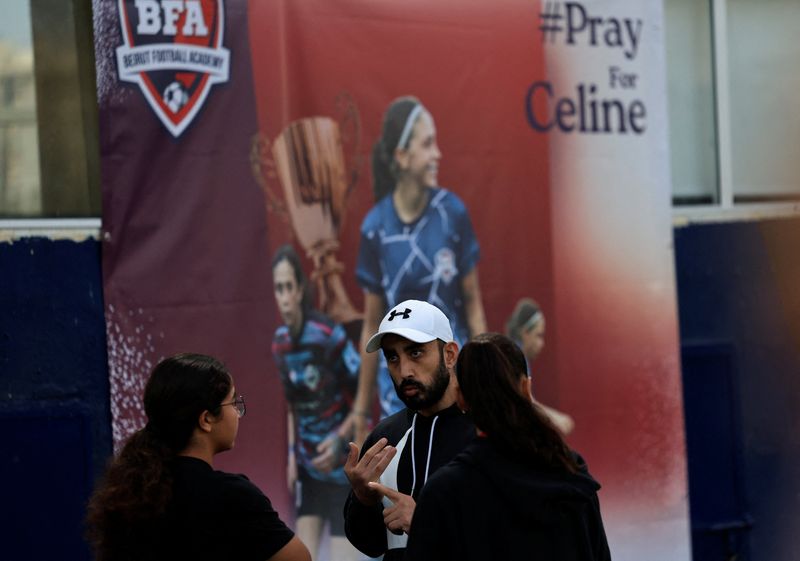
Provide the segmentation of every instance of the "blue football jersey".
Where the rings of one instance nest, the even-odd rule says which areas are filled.
[[[360,358],[341,325],[316,312],[309,312],[299,335],[293,340],[287,326],[283,325],[277,329],[273,341],[272,350],[282,381],[285,395],[294,412],[295,432],[295,450],[298,466],[302,466],[310,476],[320,480],[343,484],[349,483],[341,466],[329,473],[323,473],[314,468],[310,461],[319,454],[315,449],[326,437],[336,432],[351,410],[356,389]]]
[[[402,222],[396,212],[391,195],[384,197],[367,214],[362,224],[360,244],[356,273],[359,284],[365,289],[383,297],[388,309],[408,298],[426,301],[440,308],[450,320],[454,337],[461,346],[469,339],[469,331],[464,308],[462,279],[476,267],[479,256],[479,246],[465,205],[457,196],[443,188],[431,188],[428,205],[419,218],[411,224]],[[397,396],[382,357],[378,377],[379,391],[383,416],[388,416],[404,407]]]

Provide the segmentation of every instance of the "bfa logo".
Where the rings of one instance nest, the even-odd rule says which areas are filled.
[[[172,135],[177,137],[187,128],[202,106],[212,85],[229,81],[230,51],[223,46],[224,24],[224,11],[223,0],[118,0],[121,27],[124,44],[116,49],[119,76],[120,80],[137,83],[152,109]]]

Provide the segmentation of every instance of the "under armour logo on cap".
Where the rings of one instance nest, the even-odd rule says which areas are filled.
[[[453,335],[449,321],[443,312],[435,306],[427,302],[416,300],[406,300],[397,304],[393,310],[387,312],[380,324],[378,330],[367,342],[366,352],[374,352],[381,348],[381,341],[384,335],[393,334],[418,343],[427,343],[437,339],[447,343],[453,341]],[[403,321],[393,321],[399,318]]]
[[[399,316],[403,319],[409,319],[410,315],[412,311],[410,308],[405,308],[405,310],[401,312],[396,310],[392,311],[388,318],[388,321],[392,321]]]

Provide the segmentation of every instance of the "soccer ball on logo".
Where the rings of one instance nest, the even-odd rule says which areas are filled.
[[[167,106],[173,113],[177,113],[188,101],[188,94],[179,82],[173,82],[165,88],[162,97],[162,99]]]

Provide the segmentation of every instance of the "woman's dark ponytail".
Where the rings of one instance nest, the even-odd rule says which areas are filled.
[[[456,370],[460,389],[468,406],[468,412],[479,429],[486,433],[489,439],[500,449],[511,455],[523,457],[543,467],[575,472],[577,465],[569,449],[556,429],[548,419],[520,389],[520,379],[527,374],[513,365],[499,345],[484,337],[467,343],[458,355]],[[499,334],[491,334],[505,340],[512,345],[511,341]]]

